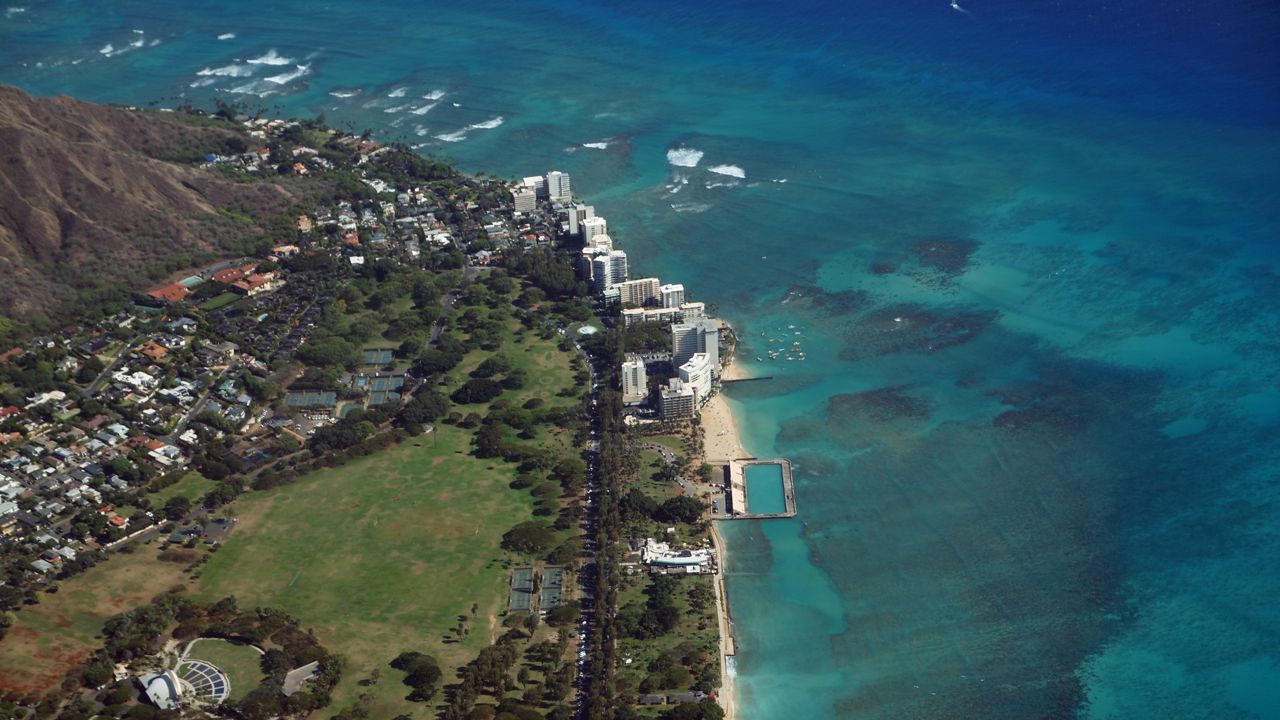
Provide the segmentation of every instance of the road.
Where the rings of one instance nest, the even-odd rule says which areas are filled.
[[[83,395],[90,398],[94,397],[101,388],[126,358],[133,348],[136,342],[136,338],[125,345],[112,361],[107,366],[90,385],[89,387],[82,391]]]

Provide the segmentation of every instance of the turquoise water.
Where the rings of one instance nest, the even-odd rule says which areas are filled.
[[[751,464],[744,469],[748,512],[755,514],[782,513],[786,511],[785,492],[783,481],[782,465],[774,463],[766,464]]]
[[[1280,29],[1274,2],[991,1],[870,3],[468,3],[464,6],[224,2],[94,4],[65,0],[5,13],[0,29],[0,79],[37,92],[137,104],[183,98],[240,100],[398,137],[475,170],[520,177],[558,167],[604,216],[634,265],[684,285],[739,329],[739,363],[776,379],[729,389],[753,455],[793,459],[799,518],[728,524],[728,585],[741,646],[736,665],[745,718],[1267,718],[1280,702],[1280,494],[1280,281],[1279,74],[1273,42]]]

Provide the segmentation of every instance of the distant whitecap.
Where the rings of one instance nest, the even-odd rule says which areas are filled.
[[[666,159],[669,164],[681,167],[696,167],[699,163],[704,155],[702,151],[691,148],[680,147],[668,150],[666,154]]]

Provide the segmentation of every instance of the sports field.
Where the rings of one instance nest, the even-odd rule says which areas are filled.
[[[403,649],[436,654],[444,667],[455,667],[469,660],[501,630],[496,617],[507,605],[508,555],[499,546],[502,533],[530,515],[531,497],[507,488],[514,470],[500,461],[478,460],[468,455],[470,433],[442,424],[435,432],[338,468],[319,471],[293,484],[272,491],[247,495],[236,502],[238,529],[203,569],[196,596],[213,599],[234,593],[243,606],[262,605],[279,608],[297,617],[304,627],[313,628],[324,645],[345,658],[344,677],[334,694],[333,711],[349,706],[365,691],[375,696],[369,717],[387,717],[424,708],[403,700],[407,692],[386,664]],[[470,616],[473,602],[479,607],[462,642],[443,642],[462,614]],[[358,686],[377,667],[385,677],[373,687]]]

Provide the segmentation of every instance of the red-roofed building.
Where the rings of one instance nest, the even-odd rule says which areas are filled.
[[[148,296],[165,303],[173,303],[185,300],[191,293],[190,289],[178,283],[174,283],[149,292]]]
[[[278,281],[274,273],[267,273],[263,274],[251,274],[230,286],[233,290],[247,296],[251,296],[277,289],[283,283]]]
[[[244,271],[239,268],[227,268],[214,273],[212,277],[212,281],[222,284],[231,284],[241,279],[245,275]]]

